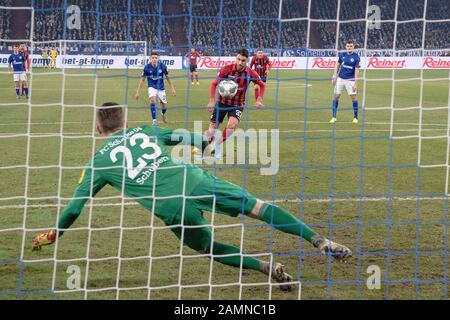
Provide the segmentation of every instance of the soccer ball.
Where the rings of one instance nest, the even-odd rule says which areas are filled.
[[[237,83],[231,80],[224,80],[219,83],[219,93],[222,97],[226,98],[230,98],[234,97],[237,92],[238,87]]]

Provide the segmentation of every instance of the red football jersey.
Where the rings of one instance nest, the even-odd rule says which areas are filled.
[[[28,64],[24,64],[25,68],[27,69],[26,71],[29,69],[30,65],[30,59],[29,54],[27,50],[21,49],[23,50],[19,50],[19,53],[24,56],[25,60],[27,63]],[[28,69],[27,68],[26,66],[28,66]]]
[[[193,54],[191,51],[186,54],[186,57],[189,57],[190,61],[190,65],[197,65],[197,62],[200,57],[200,55],[196,50]]]
[[[234,63],[224,67],[219,71],[217,79],[220,83],[221,80],[229,79],[232,80],[238,84],[238,88],[237,92],[235,96],[231,98],[225,98],[219,95],[219,103],[235,106],[241,106],[245,105],[245,98],[249,83],[252,82],[259,85],[263,88],[266,87],[264,83],[256,72],[248,67],[245,67],[240,73],[237,69],[236,63]]]
[[[266,73],[269,68],[270,64],[269,58],[265,55],[264,54],[262,58],[258,58],[255,54],[255,56],[253,56],[250,64],[250,68],[255,69],[258,74],[262,77],[266,77]]]

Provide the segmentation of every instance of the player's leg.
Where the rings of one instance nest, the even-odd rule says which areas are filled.
[[[15,92],[16,90],[16,98],[19,98],[20,96],[20,82],[18,76],[18,74],[16,78],[16,74],[14,74]]]
[[[161,115],[164,123],[167,123],[167,103],[165,103],[161,100],[160,99],[161,107]]]
[[[259,95],[260,90],[260,86],[257,84],[255,85],[254,86],[254,93],[255,97],[258,97]]]
[[[340,92],[339,94],[335,94],[333,101],[332,110],[332,117],[330,121],[328,122],[332,123],[335,123],[337,120],[337,112],[340,96]]]
[[[219,125],[221,124],[211,120],[209,124],[209,125],[208,129],[204,132],[204,137],[205,135],[210,143],[214,140],[214,139],[216,132],[219,127]],[[214,110],[213,114],[213,116],[215,112]]]
[[[166,90],[158,90],[158,97],[160,101],[161,107],[161,115],[164,123],[167,123],[167,97],[165,91]]]
[[[242,114],[242,108],[233,108],[232,110],[228,110],[228,121],[226,126],[222,132],[221,135],[214,144],[213,147],[212,154],[213,152],[216,159],[222,159],[222,152],[223,142],[226,140],[233,134],[237,127],[240,121]]]
[[[189,227],[185,228],[179,227],[171,229],[180,240],[183,240],[183,244],[202,254],[207,254],[209,259],[211,257],[216,261],[223,264],[239,268],[248,269],[259,271],[267,275],[271,274],[273,279],[278,282],[292,282],[292,277],[284,271],[284,266],[278,263],[271,266],[268,262],[265,262],[249,256],[242,255],[241,251],[238,247],[217,241],[213,241],[211,230],[206,219],[204,218],[200,209],[196,208],[195,200],[187,198],[185,206],[183,223],[181,223],[181,213],[176,219],[173,224],[181,224]],[[279,287],[283,290],[291,290],[291,284],[286,284]]]
[[[194,85],[194,73],[195,69],[194,69],[193,65],[190,65],[190,72],[191,84]]]
[[[256,199],[255,205],[249,214],[245,213],[250,217],[263,221],[271,225],[275,228],[283,232],[299,236],[310,242],[313,246],[319,249],[324,254],[329,253],[338,260],[344,261],[353,254],[347,247],[329,240],[323,236],[319,235],[318,233],[282,207]]]
[[[243,108],[238,108],[234,107],[233,109],[228,111],[228,120],[226,128],[222,131],[222,136],[218,139],[217,144],[221,144],[231,136],[236,129],[238,125],[240,122],[242,116]]]
[[[149,99],[150,103],[150,108],[153,124],[154,126],[158,125],[157,118],[157,109],[156,105],[157,101],[157,91],[155,88],[149,87],[148,90]]]
[[[352,122],[354,123],[358,123],[358,103],[357,98],[355,93],[354,95],[350,95],[350,96],[352,100],[352,105],[354,113],[354,117]]]
[[[212,142],[215,138],[215,137],[217,130],[227,114],[227,110],[224,109],[222,104],[218,103],[217,103],[210,117],[210,121],[208,129],[204,132],[204,134],[208,139],[209,143],[213,143]]]
[[[194,73],[196,81],[196,84],[199,85],[199,78],[197,69],[195,67],[195,72]]]
[[[20,75],[17,73],[13,73],[13,79],[15,86],[16,98],[19,99],[20,97]]]
[[[355,87],[354,88],[355,81],[346,81],[346,84],[345,84],[347,92],[351,98],[352,102],[352,105],[354,113],[353,123],[358,123],[358,103],[356,95],[357,95],[357,91]]]
[[[340,96],[344,87],[344,83],[342,79],[338,77],[336,81],[336,82],[334,90],[334,97],[332,107],[332,117],[330,121],[328,122],[332,123],[335,123],[337,120],[337,112]]]
[[[27,77],[25,72],[24,72],[20,75],[21,79],[19,80],[21,80],[23,92],[25,93],[26,98],[28,98],[29,90],[28,91]]]
[[[203,182],[194,190],[193,195],[214,194],[216,199],[215,204],[216,212],[222,213],[234,217],[242,214],[265,222],[271,225],[275,228],[283,232],[295,235],[303,238],[309,242],[323,253],[330,253],[338,260],[344,260],[351,256],[351,252],[347,247],[329,240],[319,234],[288,211],[283,208],[271,203],[267,203],[256,198],[240,187],[224,180],[215,178],[208,174],[205,174],[211,177]],[[199,203],[198,207],[204,210],[212,210],[208,206],[213,206],[212,197],[195,199]]]

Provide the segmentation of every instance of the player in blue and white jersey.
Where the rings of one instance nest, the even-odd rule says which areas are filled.
[[[170,86],[173,96],[176,96],[176,92],[174,86],[169,77],[168,73],[167,66],[161,62],[158,61],[158,54],[153,52],[151,55],[151,63],[147,64],[144,68],[141,81],[140,81],[135,97],[138,101],[140,94],[141,90],[146,78],[148,82],[148,93],[150,100],[150,108],[154,125],[158,125],[157,118],[157,112],[156,103],[158,97],[162,107],[161,112],[162,118],[165,124],[167,121],[167,102],[165,90],[164,85],[164,76]]]
[[[16,97],[19,98],[20,96],[20,86],[22,82],[24,85],[24,89],[26,98],[28,99],[28,88],[27,81],[26,68],[25,64],[27,63],[24,55],[19,53],[19,46],[15,45],[13,47],[13,54],[11,54],[8,60],[8,68],[9,72],[13,71],[13,79],[15,83]],[[10,69],[12,64],[12,70]]]
[[[359,75],[360,61],[360,56],[354,51],[354,45],[353,41],[347,41],[346,46],[347,52],[339,53],[338,61],[334,73],[332,82],[335,87],[334,92],[335,96],[333,101],[332,116],[330,123],[335,123],[337,120],[337,112],[339,100],[342,90],[345,88],[352,101],[354,113],[353,123],[358,123],[358,102],[356,98],[357,90],[357,80]]]

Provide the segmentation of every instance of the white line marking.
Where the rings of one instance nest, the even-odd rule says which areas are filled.
[[[83,138],[92,138],[98,136],[92,134],[94,133],[86,131],[87,132],[63,132],[62,134],[58,132],[44,132],[32,133],[28,136],[33,137],[60,137]],[[316,129],[318,130],[279,130],[279,133],[331,133],[333,128],[331,128],[327,130]],[[29,135],[26,133],[21,133],[8,132],[4,133],[0,133],[0,138],[14,138],[25,137]],[[336,132],[340,133],[349,132],[357,132],[361,133],[361,129],[346,129],[342,130],[337,128]],[[448,128],[433,128],[429,129],[423,129],[420,131],[425,132],[446,131]],[[390,129],[365,129],[364,132],[390,132]],[[419,131],[416,129],[395,129],[394,132],[413,132],[417,133]],[[422,136],[422,139],[437,139],[435,138],[446,139],[448,136],[433,136],[429,137],[425,136]],[[418,136],[408,136],[401,138],[416,137]]]
[[[302,124],[303,126],[303,122],[300,118],[300,120],[280,120],[276,121],[270,120],[244,120],[243,123],[247,122],[250,123],[268,123],[272,124],[279,123],[289,123]],[[34,122],[30,125],[60,125],[62,122]],[[7,126],[28,125],[28,122],[21,122],[13,123],[0,123],[0,126]],[[389,125],[390,127],[391,122],[365,122],[365,125]],[[394,125],[419,126],[419,123],[399,122],[395,122]],[[423,124],[421,126],[438,126],[442,127],[446,129],[448,126],[447,124],[431,123]],[[84,121],[65,121],[64,124],[89,124],[88,122]],[[308,124],[325,124],[329,125],[328,121],[307,121]],[[141,123],[146,122],[141,120],[129,120],[128,123]],[[340,122],[336,125],[355,125],[350,122]],[[187,121],[171,121],[171,123],[184,123]]]
[[[336,198],[306,199],[302,202],[322,203],[337,202],[356,202],[360,201],[367,202],[380,202],[387,201],[391,198],[385,197],[363,197],[361,198]],[[448,197],[392,197],[391,200],[394,201],[417,201],[418,199],[423,200],[446,200]],[[86,204],[85,207],[107,207],[122,206],[122,202],[117,203],[108,203]],[[300,203],[303,201],[298,198],[294,199],[277,199],[273,201],[276,203]],[[28,205],[28,208],[55,208],[59,206],[55,204],[43,204],[41,205]],[[5,206],[0,206],[0,210],[13,209],[22,209],[26,206],[22,205],[3,205]],[[137,206],[140,205],[136,202],[124,202],[123,205],[126,206]],[[272,199],[262,199],[268,202],[272,202]],[[61,204],[61,207],[66,207],[68,204]]]

